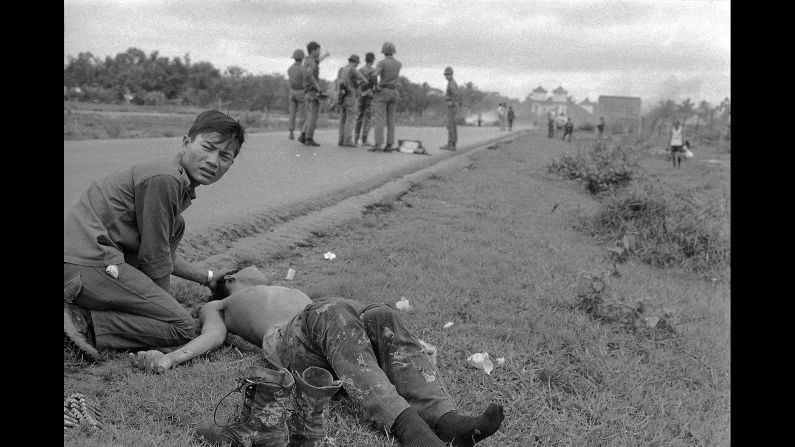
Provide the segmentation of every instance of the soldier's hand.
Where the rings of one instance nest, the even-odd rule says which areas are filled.
[[[220,271],[215,274],[214,272],[213,278],[210,282],[203,284],[211,290],[214,294],[216,290],[218,285],[218,282],[222,280],[225,276],[229,274],[229,271]]]
[[[154,350],[150,350],[148,351],[140,351],[135,355],[131,353],[129,355],[131,365],[142,370],[160,373],[172,368],[173,364],[173,360],[160,351]]]

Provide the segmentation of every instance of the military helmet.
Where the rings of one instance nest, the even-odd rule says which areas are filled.
[[[391,42],[384,42],[381,52],[386,55],[390,55],[396,53],[395,45]]]
[[[453,73],[453,68],[449,66],[444,69],[444,73],[445,75],[449,74],[452,75]]]
[[[353,62],[358,63],[360,62],[360,60],[359,56],[354,54],[355,55],[351,55],[348,59],[349,62]]]
[[[296,49],[293,54],[293,59],[303,59],[305,58],[305,54],[303,50],[301,49]]]

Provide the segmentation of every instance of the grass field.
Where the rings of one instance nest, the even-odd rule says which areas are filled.
[[[184,135],[197,114],[205,110],[195,107],[168,105],[157,106],[125,105],[70,101],[64,101],[64,140],[169,137]],[[254,111],[229,111],[230,115],[237,117],[246,125],[248,132],[262,132],[288,129],[288,114],[276,111],[268,113]],[[426,115],[418,117],[398,115],[397,125],[423,127],[427,126],[444,127],[447,119],[443,116]],[[321,113],[318,120],[318,128],[336,128],[339,124],[339,113]]]
[[[466,169],[431,176],[397,200],[381,203],[342,226],[317,235],[312,241],[251,260],[271,276],[273,284],[299,288],[313,298],[332,295],[368,302],[396,302],[404,295],[415,307],[403,319],[419,337],[439,348],[438,365],[461,412],[480,413],[490,401],[504,404],[506,417],[501,430],[478,446],[574,445],[649,446],[729,445],[730,441],[730,293],[728,268],[711,278],[651,267],[633,260],[614,266],[603,244],[574,229],[578,218],[598,212],[600,204],[576,183],[550,176],[544,166],[554,158],[592,144],[590,137],[577,134],[571,145],[530,134],[473,155]],[[257,353],[227,347],[161,375],[143,374],[129,368],[124,353],[111,354],[99,365],[86,365],[64,350],[64,397],[75,391],[99,398],[111,427],[96,436],[74,430],[64,434],[64,445],[177,446],[202,445],[191,436],[196,424],[234,384],[238,373],[248,365],[261,363]],[[646,145],[641,165],[651,176],[680,192],[696,191],[708,204],[711,197],[727,197],[729,155],[705,146],[677,172],[662,155],[653,155],[654,143]],[[629,330],[626,326],[596,319],[578,306],[583,276],[605,274],[604,298],[629,307],[641,302],[646,315],[665,315],[670,327]],[[362,414],[339,394],[332,402],[330,432],[339,446],[397,446],[396,441],[362,422]],[[200,286],[173,280],[176,298],[195,311],[208,294]],[[507,360],[489,376],[465,363],[468,355],[484,351]],[[298,271],[293,281],[283,280],[289,266]],[[338,255],[332,262],[322,259],[327,250]],[[448,320],[456,323],[449,329],[441,328]]]

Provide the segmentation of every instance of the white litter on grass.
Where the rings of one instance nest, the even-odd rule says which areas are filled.
[[[332,260],[336,258],[336,255],[333,253],[329,251],[324,254],[324,258],[328,260]]]
[[[494,365],[487,351],[482,353],[477,353],[470,355],[467,359],[467,363],[471,366],[475,367],[484,371],[488,375],[490,375],[490,372],[494,369]]]
[[[288,270],[287,274],[285,278],[287,280],[293,280],[296,272],[294,269],[290,268],[288,268]]]
[[[412,307],[408,299],[405,298],[405,296],[402,296],[400,300],[396,302],[395,306],[398,310],[409,311],[413,308]]]
[[[299,157],[300,157],[300,154],[297,154],[294,156]]]
[[[656,327],[656,326],[660,320],[659,317],[653,316],[649,317],[645,317],[644,319],[648,327],[652,327],[652,328]]]
[[[115,265],[108,265],[106,269],[106,273],[107,273],[115,279],[118,279],[119,273],[118,267]]]
[[[454,322],[450,321],[451,322],[447,322],[443,327],[445,329],[447,329],[454,325]]]
[[[423,351],[429,358],[434,367],[438,366],[437,365],[437,348],[431,344],[427,343],[421,339],[418,339],[423,349]]]
[[[499,367],[504,366],[505,360],[504,356],[496,359],[497,361],[497,367]]]

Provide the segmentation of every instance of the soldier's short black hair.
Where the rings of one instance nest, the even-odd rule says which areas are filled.
[[[227,282],[226,276],[234,274],[240,271],[243,268],[237,268],[237,269],[225,272],[224,272],[222,277],[217,280],[217,286],[212,295],[211,300],[219,300],[223,299],[227,297],[231,294],[227,286]]]
[[[375,59],[375,54],[372,52],[367,52],[365,56],[365,61],[368,63],[370,63],[374,61]]]
[[[239,153],[245,138],[245,129],[239,121],[218,110],[209,110],[201,113],[197,116],[188,131],[188,137],[193,141],[198,134],[206,134],[217,133],[221,139],[216,143],[221,144],[229,142],[233,142],[237,144],[235,156]]]
[[[307,44],[307,51],[308,53],[312,53],[315,49],[320,48],[320,46],[317,42],[313,41],[311,41],[311,42]]]

